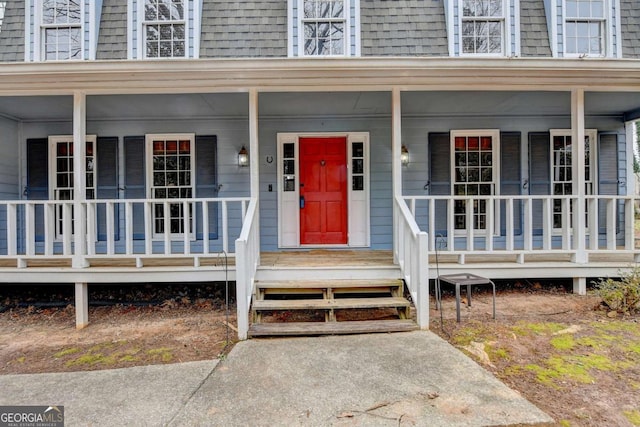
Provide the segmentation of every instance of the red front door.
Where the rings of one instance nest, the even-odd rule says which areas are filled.
[[[348,227],[347,194],[346,137],[331,137],[329,138],[303,138],[299,139],[300,175],[300,244],[346,244],[348,237],[347,231]]]

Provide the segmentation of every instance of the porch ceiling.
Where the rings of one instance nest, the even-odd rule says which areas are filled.
[[[133,95],[103,95],[87,96],[87,120],[146,119],[188,118],[219,117],[246,117],[248,113],[248,93],[204,93],[202,94],[155,94]],[[26,121],[51,120],[67,121],[72,119],[73,113],[73,96],[9,96],[0,98],[0,114],[14,119]]]
[[[570,93],[553,91],[413,91],[402,93],[402,115],[407,116],[537,116],[570,115]],[[92,95],[87,97],[87,120],[107,120],[236,117],[244,118],[248,116],[248,93],[194,93],[190,94]],[[351,92],[273,92],[261,93],[259,97],[259,118],[279,117],[391,116],[391,93],[387,91],[365,92],[355,91]],[[73,115],[73,96],[54,95],[50,96],[0,96],[0,115],[24,121],[54,120],[69,121]],[[632,118],[640,116],[640,98],[636,92],[586,92],[585,97],[585,114],[590,115],[628,116]]]

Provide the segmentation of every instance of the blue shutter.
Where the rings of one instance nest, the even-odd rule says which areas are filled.
[[[500,152],[501,156],[500,181],[500,195],[520,195],[521,169],[521,132],[502,132],[500,138]],[[514,203],[514,234],[521,234],[521,202],[518,201]],[[501,232],[506,234],[506,204],[503,200],[500,204],[502,210],[505,214],[501,216]]]
[[[130,136],[124,138],[125,172],[125,199],[142,199],[146,198],[145,176],[145,136]],[[135,204],[133,211],[133,238],[139,240],[144,240],[144,207],[140,204]]]
[[[118,199],[118,137],[98,137],[96,143],[96,160],[97,164],[96,189],[96,199]],[[98,205],[97,215],[98,241],[106,241],[106,220],[105,205]],[[115,210],[115,225],[119,224],[119,209]],[[119,227],[115,226],[115,232],[114,239],[119,241]]]
[[[619,195],[618,169],[618,141],[617,134],[609,133],[599,134],[598,155],[598,175],[597,194],[604,195]],[[606,203],[599,202],[598,214],[599,222],[598,226],[600,235],[606,233]],[[616,222],[618,231],[624,220],[623,216],[618,218]],[[623,212],[623,202],[620,202],[616,208],[619,215]]]
[[[218,193],[217,170],[217,136],[196,136],[195,145],[196,169],[195,173],[196,177],[195,186],[195,197],[200,198],[204,198],[217,197]],[[209,211],[209,239],[218,239],[218,205],[211,205]],[[196,219],[196,239],[203,239],[202,228],[202,222],[203,220],[198,209]]]
[[[446,133],[428,133],[429,153],[429,168],[430,172],[429,183],[429,190],[431,195],[451,195],[450,150],[450,135],[447,131]],[[435,211],[429,215],[436,215],[435,226],[435,232],[443,236],[447,235],[447,214],[446,216],[447,205],[446,201],[436,201]]]
[[[550,178],[551,174],[550,155],[550,132],[530,132],[529,137],[529,195],[551,195],[551,183]],[[533,220],[533,235],[542,235],[542,214],[534,214]],[[534,201],[532,208],[534,212],[540,213],[542,210],[541,201]]]
[[[27,185],[25,191],[28,200],[46,200],[49,198],[48,193],[48,138],[27,139]],[[44,241],[44,213],[43,206],[40,205],[36,207],[35,213],[36,217],[35,222],[35,239],[40,242]]]

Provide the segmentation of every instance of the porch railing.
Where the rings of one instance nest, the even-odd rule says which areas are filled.
[[[236,249],[229,244],[239,235],[250,198],[236,197],[229,198],[152,199],[101,199],[82,202],[83,209],[74,210],[74,201],[0,201],[0,255],[11,257],[95,257],[176,256],[215,255],[223,251],[233,256]],[[86,212],[86,254],[76,253],[74,245],[75,233],[74,216]]]
[[[420,230],[405,201],[401,198],[394,198],[394,225],[395,229],[394,236],[394,261],[399,265],[404,280],[411,294],[417,314],[417,322],[421,329],[429,329],[429,304],[427,244],[428,240],[427,233]]]
[[[588,253],[636,252],[634,233],[634,208],[637,198],[632,196],[600,195],[589,195],[584,198],[585,228],[576,231],[574,224],[579,200],[578,196],[528,195],[510,196],[403,196],[420,228],[428,232],[429,249],[458,254],[473,253],[514,253],[518,255],[518,262],[524,262],[524,254],[545,252],[575,254],[579,251],[584,251],[582,259],[588,260]]]
[[[236,264],[236,286],[238,338],[242,340],[247,338],[249,326],[249,312],[251,300],[253,294],[256,271],[260,261],[260,240],[259,217],[259,204],[257,198],[253,198],[250,203],[240,235],[235,244],[237,253]]]

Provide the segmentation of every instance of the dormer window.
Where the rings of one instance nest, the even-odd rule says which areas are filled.
[[[578,55],[601,56],[605,56],[605,0],[566,0],[565,25],[565,41],[566,45],[565,52],[570,55]]]
[[[73,0],[43,0],[41,12],[42,14],[41,31],[42,55],[45,60],[59,60],[82,59],[82,9],[79,1]]]
[[[302,23],[304,37],[303,52],[303,56],[340,56],[345,55],[346,49],[346,39],[345,35],[346,29],[346,15],[344,1],[340,0],[332,1],[304,0]]]
[[[467,54],[504,55],[505,47],[505,14],[503,0],[462,0],[461,27],[460,38],[461,36],[461,54]]]
[[[2,29],[2,25],[4,18],[6,6],[6,1],[0,1],[0,32]]]
[[[186,25],[184,0],[145,0],[143,29],[144,41],[144,54],[145,58],[173,58],[186,56]]]

